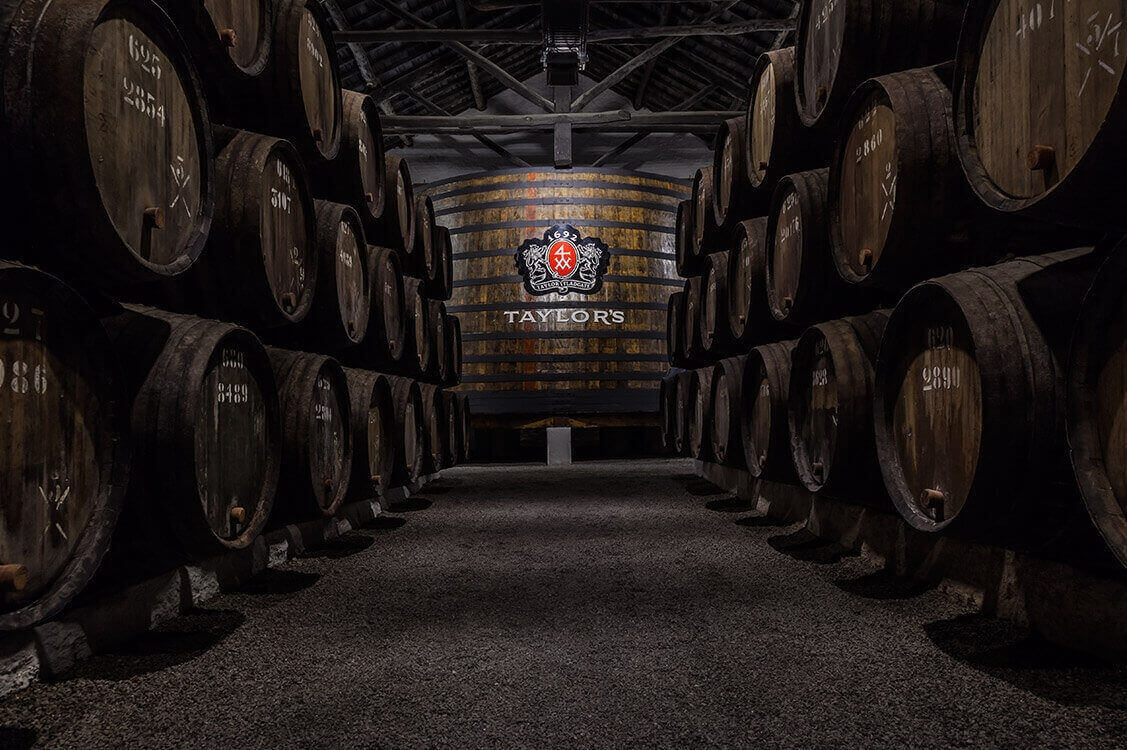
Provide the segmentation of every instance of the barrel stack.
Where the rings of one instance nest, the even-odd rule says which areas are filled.
[[[7,427],[0,439],[0,478],[9,522],[0,538],[0,630],[27,627],[58,614],[98,573],[99,583],[250,547],[267,528],[339,514],[346,499],[367,500],[466,459],[469,416],[466,401],[448,390],[461,376],[461,327],[444,309],[452,288],[449,233],[436,222],[429,199],[414,199],[406,160],[385,154],[378,109],[367,94],[342,90],[337,58],[321,3],[304,0],[250,0],[237,4],[181,0],[78,0],[65,4],[26,0],[0,16],[0,68],[7,72],[0,95],[0,170],[22,189],[2,202],[7,238],[0,250],[0,402]]]
[[[999,542],[1075,559],[1127,562],[1127,465],[1123,414],[1127,406],[1126,245],[1100,233],[1127,228],[1119,205],[1126,190],[1115,176],[1127,160],[1127,145],[1118,134],[1127,121],[1120,68],[1102,59],[1105,35],[1118,36],[1118,26],[1040,10],[1031,15],[1007,0],[962,5],[938,0],[895,1],[877,13],[869,0],[803,0],[795,46],[764,52],[749,71],[746,116],[718,129],[713,162],[695,173],[693,197],[678,206],[675,258],[686,285],[669,299],[667,342],[671,370],[662,383],[661,422],[668,452],[745,469],[755,478],[800,486],[833,499],[897,512],[916,530]],[[1090,75],[1073,71],[1071,37],[1092,38]]]

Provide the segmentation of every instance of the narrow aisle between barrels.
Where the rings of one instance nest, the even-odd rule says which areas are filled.
[[[1127,671],[1033,642],[1012,624],[978,617],[950,594],[897,582],[867,561],[814,542],[800,527],[767,526],[748,506],[694,476],[688,460],[583,463],[557,470],[535,465],[457,468],[370,527],[268,573],[111,655],[93,657],[60,681],[35,685],[0,704],[0,747],[328,747],[776,745],[1112,745],[1127,737]]]

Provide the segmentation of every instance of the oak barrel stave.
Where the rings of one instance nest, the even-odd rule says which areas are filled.
[[[746,468],[741,426],[744,396],[742,392],[746,354],[720,360],[713,368],[710,402],[711,425],[710,436],[712,456],[717,463],[738,468]]]
[[[94,312],[74,291],[52,276],[26,266],[0,261],[0,424],[0,483],[4,522],[0,536],[0,563],[11,568],[0,594],[0,631],[26,628],[55,616],[87,586],[104,557],[120,513],[130,472],[130,431],[126,388],[107,337]]]
[[[377,236],[381,243],[391,248],[403,251],[402,261],[405,273],[415,272],[425,261],[416,254],[415,232],[416,228],[416,202],[409,169],[406,159],[388,154],[385,158],[384,187],[385,204],[382,212],[381,231]]]
[[[366,336],[360,345],[340,354],[347,363],[363,368],[395,371],[403,360],[407,339],[404,282],[398,253],[388,248],[368,246],[369,276],[371,287],[369,313]]]
[[[409,378],[388,375],[388,379],[391,386],[395,429],[394,440],[396,451],[396,458],[392,475],[392,485],[403,486],[414,484],[420,477],[426,457],[426,427],[424,413],[424,405],[419,383]]]
[[[713,181],[713,211],[715,224],[725,233],[729,233],[737,222],[752,215],[754,209],[746,165],[747,121],[745,116],[724,121],[719,127],[716,135],[712,173]]]
[[[728,308],[729,287],[728,282],[729,251],[711,253],[706,257],[705,271],[702,277],[702,295],[700,315],[700,339],[703,350],[713,359],[736,352],[737,348],[729,323]]]
[[[690,455],[690,430],[689,425],[692,418],[693,403],[690,399],[692,383],[696,376],[694,370],[686,369],[677,374],[676,401],[676,406],[674,423],[676,455],[686,456]]]
[[[687,400],[690,412],[687,416],[689,456],[701,460],[709,460],[713,458],[711,451],[710,426],[712,419],[711,402],[713,371],[711,365],[692,370],[693,376],[689,383]]]
[[[369,95],[345,89],[342,93],[342,118],[341,143],[338,153],[332,160],[311,165],[310,170],[314,192],[317,196],[352,206],[356,211],[367,233],[377,236],[385,204],[385,157],[379,111],[374,99]]]
[[[427,475],[436,473],[443,468],[447,449],[446,441],[448,433],[447,422],[443,392],[439,387],[432,384],[420,383],[419,387],[423,405],[423,419],[426,445],[422,472]]]

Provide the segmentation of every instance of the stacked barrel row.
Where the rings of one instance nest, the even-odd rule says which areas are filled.
[[[802,4],[796,47],[763,53],[751,74],[747,116],[727,122],[718,132],[714,164],[697,172],[693,198],[678,209],[677,258],[687,284],[669,302],[668,348],[673,368],[663,382],[663,431],[669,451],[747,469],[754,477],[801,484],[811,491],[898,511],[914,529],[993,540],[1072,557],[1127,556],[1127,246],[1118,242],[1127,220],[1115,206],[1126,190],[1116,171],[1127,159],[1127,146],[1119,136],[1127,108],[1121,97],[1117,15],[1066,14],[1045,4],[993,0],[969,6],[929,0],[897,2],[878,13],[869,0],[809,0]]]
[[[9,0],[0,4],[0,172],[15,186],[2,205],[5,234],[0,253],[0,629],[24,628],[57,614],[101,569],[107,583],[250,545],[265,529],[336,514],[346,499],[367,499],[465,459],[469,416],[466,401],[446,388],[461,378],[459,323],[443,309],[452,287],[449,237],[425,199],[414,200],[407,163],[384,154],[378,112],[369,96],[341,90],[336,53],[319,3],[302,0],[72,0]]]

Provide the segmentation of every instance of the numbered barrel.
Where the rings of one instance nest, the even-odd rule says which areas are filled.
[[[847,99],[857,84],[873,76],[943,62],[953,58],[965,3],[954,0],[812,0],[801,3],[796,38],[796,102],[801,120],[808,127],[834,128]]]
[[[216,218],[208,248],[191,273],[188,286],[173,285],[165,290],[165,302],[176,307],[261,328],[274,328],[300,322],[309,314],[317,281],[318,261],[316,247],[314,206],[301,160],[288,141],[238,130],[220,154],[217,164],[218,181],[221,186]]]
[[[959,156],[969,182],[980,199],[997,211],[1046,218],[1074,225],[1127,229],[1127,217],[1122,210],[1121,177],[1127,158],[1121,142],[1127,118],[1122,79],[1121,6],[1079,6],[1058,2],[1018,2],[1014,0],[994,0],[969,5],[956,59],[953,112]]]
[[[767,230],[767,219],[763,217],[739,223],[735,229],[734,249],[728,253],[727,282],[727,310],[720,314],[726,314],[729,331],[735,348],[741,350],[747,350],[756,342],[770,339],[786,332],[787,327],[775,321],[768,306],[766,274]]]
[[[340,149],[334,159],[311,166],[312,182],[317,195],[351,206],[356,210],[367,232],[377,237],[385,203],[384,190],[384,176],[385,160],[382,131],[378,107],[371,96],[346,89],[342,94],[342,124]]]
[[[419,387],[422,400],[425,441],[426,445],[423,464],[423,473],[430,475],[438,472],[443,468],[446,449],[446,439],[447,433],[445,405],[440,388],[432,384],[419,383]]]
[[[829,244],[827,192],[828,169],[820,169],[788,175],[781,179],[775,191],[767,224],[766,287],[769,308],[774,320],[794,326],[815,323],[842,312],[855,310],[865,306],[860,291],[849,287],[841,280],[834,267]]]
[[[715,463],[744,468],[744,449],[742,443],[741,418],[744,412],[742,389],[746,354],[721,360],[713,367],[711,386],[711,424],[710,438],[712,455]]]
[[[430,332],[430,319],[428,302],[422,290],[421,280],[405,276],[403,280],[404,298],[404,353],[400,363],[400,370],[403,374],[413,377],[420,377],[432,370],[434,351],[433,341]]]
[[[371,286],[369,316],[366,336],[359,346],[340,355],[348,362],[362,368],[392,370],[400,366],[406,349],[407,329],[405,303],[404,282],[398,253],[388,248],[369,246],[368,250],[370,270],[369,274]]]
[[[746,177],[750,195],[750,208],[759,213],[765,213],[778,180],[784,175],[824,166],[828,158],[827,138],[801,125],[795,103],[795,47],[764,51],[758,57],[749,80],[749,97],[745,131],[746,143],[744,149]]]
[[[396,376],[387,376],[391,385],[395,424],[394,438],[396,450],[396,457],[392,480],[393,486],[409,485],[417,481],[421,474],[425,460],[426,440],[424,406],[419,384],[412,379]]]
[[[439,271],[438,267],[437,248],[435,242],[436,221],[433,202],[428,194],[415,195],[414,216],[415,227],[413,235],[414,247],[410,254],[415,265],[410,269],[411,273],[424,281],[425,290],[429,293],[431,284],[436,280]]]
[[[1127,255],[1122,245],[1101,268],[1083,303],[1073,340],[1069,361],[1067,423],[1072,466],[1089,514],[1112,552],[1122,564],[1127,565],[1127,424],[1124,420],[1127,408]]]
[[[677,205],[675,227],[675,264],[677,273],[685,278],[699,272],[699,256],[695,255],[695,232],[693,222],[695,204],[693,200],[682,200]]]
[[[269,68],[262,80],[257,101],[247,103],[254,108],[247,115],[247,122],[263,132],[290,140],[308,164],[315,165],[336,158],[341,147],[343,124],[343,102],[339,64],[327,17],[319,3],[302,0],[277,0],[274,16],[274,47]]]
[[[825,322],[808,328],[798,340],[793,351],[788,397],[788,424],[794,465],[799,479],[809,491],[843,496],[862,504],[882,506],[887,503],[876,462],[873,434],[873,369],[882,334],[889,315],[888,311],[881,310],[866,315]]]
[[[793,483],[797,479],[792,458],[788,418],[788,409],[792,353],[797,341],[786,341],[757,346],[750,351],[744,363],[742,390],[742,411],[739,418],[746,467],[752,476],[778,482]]]
[[[713,182],[713,205],[714,219],[717,226],[727,232],[739,221],[749,217],[753,208],[746,164],[747,122],[745,117],[729,119],[721,123],[717,131],[712,172]]]
[[[331,357],[272,348],[267,351],[277,380],[282,432],[282,459],[278,495],[275,505],[275,518],[295,521],[335,515],[347,495],[353,460],[353,442],[349,386],[342,368]]]
[[[1046,495],[1067,499],[1074,494],[1053,481],[1071,480],[1065,445],[1064,403],[1067,344],[1084,293],[1096,270],[1091,254],[1083,250],[1023,259],[942,277],[914,286],[897,305],[888,324],[876,371],[876,440],[885,481],[894,504],[911,526],[926,531],[947,530],[976,537],[1001,530],[1008,535],[1056,523],[1047,512]]]
[[[381,241],[390,248],[403,250],[405,271],[416,269],[424,261],[415,254],[416,205],[411,177],[406,159],[388,154],[385,159],[384,183],[385,187],[385,204],[383,212]]]
[[[74,292],[53,277],[32,268],[0,261],[0,426],[0,492],[4,499],[4,522],[0,528],[0,630],[22,629],[54,616],[87,585],[105,553],[118,518],[129,473],[129,417],[124,385],[107,338],[92,309]]]
[[[279,411],[275,379],[265,350],[252,332],[234,325],[131,306],[129,310],[106,321],[116,357],[122,362],[133,391],[132,428],[135,440],[134,473],[113,546],[130,567],[139,567],[151,560],[203,560],[222,551],[249,547],[265,526],[273,508],[281,450]]]
[[[689,382],[687,394],[687,402],[689,409],[687,420],[688,446],[689,456],[701,460],[711,460],[710,422],[712,418],[711,390],[713,375],[711,365],[693,370],[693,377]]]
[[[396,458],[396,419],[390,378],[384,374],[369,370],[345,368],[351,413],[350,422],[353,450],[351,479],[349,485],[349,497],[360,500],[383,494],[389,487],[395,470]]]
[[[195,70],[184,43],[166,14],[152,2],[93,1],[66,5],[48,0],[27,0],[10,12],[0,67],[4,72],[2,107],[5,179],[12,188],[4,200],[5,230],[27,240],[19,254],[83,282],[114,286],[165,279],[188,270],[203,250],[215,210],[215,167],[208,112]]]
[[[431,382],[442,382],[443,362],[447,352],[447,344],[445,339],[446,329],[444,321],[446,315],[444,303],[438,300],[426,299],[426,330],[427,344],[430,350],[430,363],[425,373],[427,379]]]
[[[316,201],[315,251],[318,259],[317,281],[309,313],[294,332],[287,334],[309,349],[322,352],[338,352],[361,343],[366,336],[371,315],[371,262],[362,224],[354,209],[347,205],[325,201]]]
[[[702,302],[700,318],[700,336],[702,348],[712,357],[722,356],[735,350],[735,342],[729,326],[728,305],[729,288],[728,281],[729,252],[710,253],[706,258],[705,270],[702,280]]]

